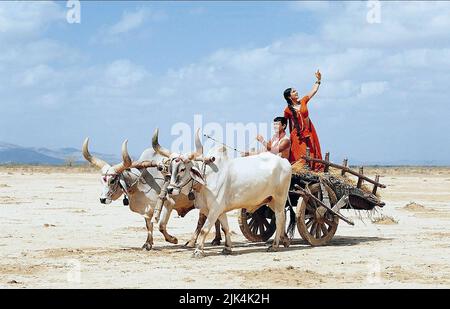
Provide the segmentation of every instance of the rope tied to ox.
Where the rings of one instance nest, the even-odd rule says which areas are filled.
[[[209,139],[213,140],[213,141],[222,145],[228,148],[240,153],[244,152],[245,151],[241,151],[222,142],[221,142],[206,134],[204,134],[202,135]]]

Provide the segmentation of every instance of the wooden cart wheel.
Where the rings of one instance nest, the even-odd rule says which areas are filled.
[[[313,200],[305,198],[302,199],[301,205],[297,205],[297,228],[302,238],[309,244],[313,246],[319,246],[324,245],[333,238],[338,226],[339,218],[328,211]],[[323,200],[321,188],[319,183],[311,185],[309,187],[312,194],[322,201]],[[327,190],[331,205],[335,205],[338,202],[335,194],[331,188],[326,185],[325,186]]]
[[[243,234],[249,241],[258,242],[265,242],[276,232],[275,213],[267,206],[265,204],[252,213],[248,213],[246,209],[242,209],[239,217],[238,218],[239,226]]]

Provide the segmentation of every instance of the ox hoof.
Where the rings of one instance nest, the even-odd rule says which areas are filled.
[[[268,247],[267,252],[277,252],[278,250],[278,248],[273,246],[269,246],[271,247]]]
[[[152,244],[148,243],[145,243],[142,247],[142,249],[146,249],[144,250],[149,251],[152,249]]]
[[[221,242],[221,239],[214,239],[211,243],[211,245],[215,246],[219,246]]]
[[[283,242],[283,246],[286,248],[288,248],[290,245],[290,241],[288,240],[284,240]]]
[[[189,241],[185,243],[184,246],[184,247],[189,248],[194,248],[195,246],[195,242]]]
[[[196,258],[201,258],[205,257],[205,255],[203,251],[202,250],[196,249],[193,253],[193,257]]]
[[[222,251],[222,254],[225,255],[231,255],[232,253],[232,252],[231,248],[229,248],[225,247]]]
[[[178,244],[178,239],[176,237],[172,237],[165,240],[168,242],[174,244]]]

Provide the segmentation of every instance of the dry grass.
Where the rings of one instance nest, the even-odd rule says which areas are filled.
[[[372,223],[374,224],[385,225],[391,225],[398,224],[399,221],[394,218],[390,216],[385,215],[381,215],[380,217],[372,219]]]
[[[423,205],[413,202],[411,202],[409,203],[402,208],[405,210],[415,212],[420,212],[427,211],[427,210]],[[430,209],[428,209],[428,210],[432,210]]]
[[[355,179],[350,178],[348,172],[346,175],[342,176],[341,174],[341,170],[339,169],[334,168],[330,167],[329,172],[330,175],[338,179],[344,183],[350,186],[355,187],[357,186],[357,181],[353,180]],[[294,175],[295,174],[304,174],[308,173],[319,177],[323,177],[324,173],[322,172],[317,172],[311,171],[305,168],[305,166],[300,162],[296,162],[292,167]],[[362,184],[361,188],[364,192],[368,193],[372,193],[372,189],[367,186],[368,185]],[[378,192],[375,196],[379,197]],[[351,177],[357,177],[352,175],[351,175]]]

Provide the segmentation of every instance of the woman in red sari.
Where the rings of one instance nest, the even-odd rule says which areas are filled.
[[[284,97],[288,104],[284,111],[284,116],[289,120],[289,124],[291,145],[291,150],[289,160],[292,164],[298,161],[302,162],[305,165],[307,165],[306,161],[301,157],[306,155],[306,148],[309,147],[310,151],[310,156],[313,158],[322,159],[320,144],[316,131],[313,124],[310,119],[307,104],[312,97],[317,93],[321,80],[321,74],[318,70],[315,74],[317,79],[311,92],[299,100],[297,89],[289,88],[284,91]],[[319,171],[323,170],[323,166],[319,164],[309,164],[310,168],[315,171]]]

